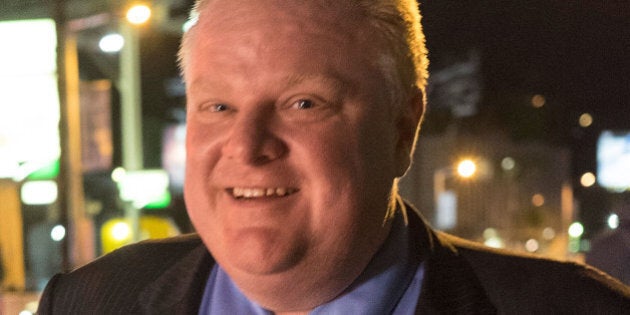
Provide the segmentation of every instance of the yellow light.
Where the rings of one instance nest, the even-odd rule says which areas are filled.
[[[583,113],[579,118],[579,125],[584,128],[591,126],[593,122],[593,116],[588,113]]]
[[[151,15],[151,10],[148,6],[144,5],[136,5],[132,7],[127,11],[126,17],[129,22],[136,25],[144,24],[145,23],[150,19]]]
[[[532,204],[537,207],[540,207],[544,205],[545,201],[545,199],[543,195],[541,194],[534,194],[532,197]]]
[[[596,181],[596,177],[593,173],[589,172],[587,172],[582,175],[580,179],[580,182],[583,187],[590,187],[594,185]]]
[[[113,239],[117,241],[121,241],[125,240],[129,238],[131,234],[131,229],[129,225],[125,222],[118,222],[113,226],[111,231]]]
[[[546,102],[546,100],[544,96],[537,94],[538,95],[534,95],[531,100],[532,106],[536,108],[540,108],[544,106]]]
[[[457,167],[457,172],[461,177],[466,178],[472,177],[475,173],[477,169],[475,162],[469,159],[467,159],[460,162]]]

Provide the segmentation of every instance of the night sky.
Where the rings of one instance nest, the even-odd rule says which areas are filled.
[[[598,1],[562,1],[556,0],[510,1],[427,0],[421,3],[424,16],[424,24],[431,61],[435,67],[454,53],[472,48],[480,49],[482,62],[483,94],[480,104],[481,112],[495,120],[501,120],[501,113],[524,110],[518,107],[529,106],[527,95],[542,94],[547,98],[546,111],[546,132],[533,131],[528,136],[526,126],[512,128],[515,137],[531,137],[571,147],[574,158],[573,173],[578,174],[595,170],[595,144],[601,129],[630,130],[630,1],[618,1],[603,7]],[[594,124],[588,128],[579,128],[578,117],[587,111],[594,117]]]

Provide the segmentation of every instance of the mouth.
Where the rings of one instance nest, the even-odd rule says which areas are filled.
[[[286,187],[253,188],[237,187],[227,188],[226,190],[229,195],[236,199],[244,199],[267,198],[273,198],[286,197],[295,193],[299,191],[299,189]]]

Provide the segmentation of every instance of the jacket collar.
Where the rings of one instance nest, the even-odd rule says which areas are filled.
[[[200,240],[198,245],[186,254],[173,265],[159,275],[152,284],[146,287],[139,295],[139,299],[138,304],[142,314],[197,314],[200,305],[204,290],[210,271],[215,263],[203,243]]]
[[[432,230],[419,214],[417,215],[410,215],[409,226],[412,236],[418,240],[416,252],[420,254],[418,258],[425,263],[425,272],[420,296],[416,310],[416,314],[496,314],[497,311],[487,296],[473,269],[464,258],[460,255],[455,247],[448,239],[446,235]],[[408,207],[408,209],[418,212],[414,208]]]

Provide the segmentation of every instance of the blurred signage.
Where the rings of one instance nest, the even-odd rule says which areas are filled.
[[[101,242],[103,254],[108,253],[125,245],[131,244],[133,240],[131,235],[132,231],[130,222],[124,218],[113,218],[104,223],[101,229]],[[140,218],[139,222],[141,235],[140,239],[156,239],[170,237],[180,234],[179,230],[171,218],[146,215]]]
[[[169,190],[169,177],[166,171],[162,170],[140,170],[138,171],[127,171],[117,179],[121,199],[132,203],[137,208],[147,208],[152,209],[165,208],[170,204],[171,198]]]
[[[111,82],[107,80],[98,80],[100,81],[82,82],[80,86],[81,136],[82,147],[81,151],[82,155],[82,164],[85,171],[99,171],[111,169],[113,151],[111,107]]]
[[[57,85],[56,52],[56,34],[54,21],[47,19],[37,20],[0,22],[0,40],[2,46],[0,56],[0,178],[24,178],[24,165],[48,165],[58,159],[60,155],[59,132],[58,128],[60,115]],[[31,167],[35,170],[40,167]]]
[[[185,123],[180,123],[171,125],[165,128],[163,135],[162,152],[162,166],[169,175],[171,188],[180,193],[183,189],[185,173],[185,166],[186,154],[185,149],[186,127]]]
[[[597,176],[599,185],[610,190],[622,192],[630,189],[630,131],[603,131],[600,135],[597,146],[597,164],[598,172]]]
[[[452,61],[447,65],[440,67],[432,72],[428,82],[428,97],[431,101],[432,108],[436,108],[449,109],[452,115],[457,118],[468,117],[476,114],[478,110],[478,104],[481,97],[481,64],[479,51],[471,50],[465,56],[461,56],[456,60]]]

